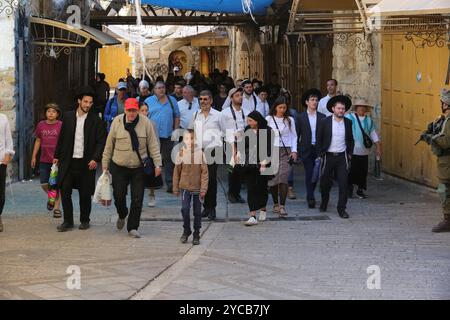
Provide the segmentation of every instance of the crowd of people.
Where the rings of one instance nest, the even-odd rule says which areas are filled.
[[[216,220],[217,194],[217,170],[219,165],[226,166],[228,173],[228,202],[233,203],[248,203],[249,216],[244,225],[253,226],[266,219],[269,194],[273,201],[272,212],[283,219],[289,215],[286,203],[288,198],[296,198],[294,188],[295,164],[302,162],[304,166],[307,208],[316,208],[315,189],[319,183],[321,198],[319,211],[327,211],[330,191],[335,180],[339,190],[337,212],[342,219],[349,218],[346,208],[348,198],[353,196],[355,185],[357,198],[366,199],[369,152],[374,144],[377,156],[381,158],[381,144],[374,123],[369,114],[371,105],[362,99],[353,100],[337,91],[338,82],[334,79],[327,80],[327,95],[323,97],[319,89],[309,89],[301,97],[301,106],[295,106],[290,92],[279,85],[277,73],[272,74],[271,81],[266,86],[262,81],[245,79],[234,82],[225,71],[215,70],[207,80],[193,68],[186,76],[171,84],[160,79],[152,84],[149,79],[137,81],[127,72],[127,77],[116,84],[114,96],[110,97],[104,75],[99,74],[95,87],[82,87],[77,96],[77,108],[62,115],[60,109],[54,102],[46,105],[44,111],[45,119],[37,124],[31,166],[39,165],[42,188],[46,191],[52,164],[58,165],[58,184],[63,212],[58,200],[53,211],[55,217],[63,217],[63,221],[57,228],[60,233],[74,228],[72,189],[78,189],[80,196],[80,230],[90,228],[91,198],[94,193],[97,164],[101,163],[102,172],[111,174],[114,203],[118,213],[117,228],[122,230],[126,224],[130,236],[140,238],[139,224],[146,188],[149,193],[148,207],[156,206],[155,190],[166,186],[168,192],[181,197],[182,216],[184,221],[181,242],[185,243],[193,232],[190,223],[190,208],[194,207],[193,244],[199,244],[202,217]],[[14,154],[7,121],[1,116],[0,129],[6,131],[0,140],[0,177],[2,181],[0,209],[4,206],[4,179],[6,166]],[[247,200],[241,196],[241,187],[244,182],[247,187]],[[126,198],[129,186],[131,202],[128,210]],[[0,232],[4,228],[0,217]],[[38,150],[41,158],[37,161]]]

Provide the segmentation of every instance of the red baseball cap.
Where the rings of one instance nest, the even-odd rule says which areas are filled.
[[[125,102],[125,110],[127,110],[134,109],[139,110],[139,104],[136,98],[128,98]]]

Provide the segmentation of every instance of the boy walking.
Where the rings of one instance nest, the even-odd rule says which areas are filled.
[[[184,132],[183,144],[176,158],[173,179],[173,193],[178,197],[181,192],[182,202],[182,207],[181,211],[183,218],[183,226],[184,230],[180,240],[182,243],[186,243],[189,237],[192,233],[190,223],[190,215],[191,199],[192,199],[194,215],[194,225],[193,244],[196,245],[200,244],[201,214],[201,203],[204,199],[208,188],[208,169],[204,155],[200,147],[195,146],[194,130],[189,129]]]

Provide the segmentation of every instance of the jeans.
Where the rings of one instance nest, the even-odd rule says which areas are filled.
[[[0,216],[1,216],[5,203],[5,198],[6,180],[6,172],[7,166],[2,164],[0,166]]]
[[[312,183],[312,179],[313,171],[315,163],[315,159],[317,158],[317,155],[315,151],[311,151],[308,157],[306,158],[302,158],[303,166],[304,164],[305,178],[305,183],[307,194],[307,200],[315,200],[314,191],[316,187],[316,183]]]
[[[190,213],[191,199],[192,197],[194,216],[194,234],[199,235],[201,227],[201,218],[202,220],[201,211],[201,203],[199,198],[199,194],[194,194],[187,190],[181,190],[182,202],[182,207],[181,211],[183,219],[183,229],[186,234],[191,234],[190,217]]]
[[[111,170],[114,201],[120,219],[124,219],[129,215],[127,223],[127,231],[136,230],[139,228],[144,196],[144,167],[134,168],[121,167],[112,162],[111,163]],[[126,198],[128,185],[130,185],[131,193],[131,203],[129,213],[127,207]]]

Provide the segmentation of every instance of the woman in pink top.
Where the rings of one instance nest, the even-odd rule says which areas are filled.
[[[39,168],[41,187],[47,195],[48,189],[48,184],[55,151],[61,129],[62,122],[57,119],[61,116],[61,111],[57,104],[53,103],[50,103],[45,106],[44,110],[45,120],[40,121],[37,126],[35,132],[36,141],[35,142],[32,156],[31,167],[34,169],[36,165],[36,157],[39,150],[41,151],[40,155]],[[55,218],[61,218],[60,204],[60,200],[58,196],[55,203],[55,207],[53,213]]]

